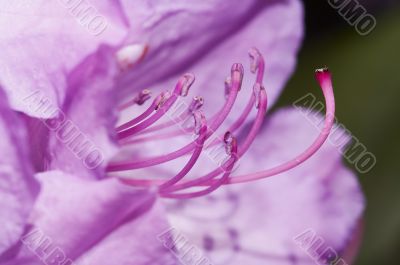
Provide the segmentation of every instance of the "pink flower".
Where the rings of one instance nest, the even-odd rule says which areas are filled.
[[[310,228],[324,238],[326,244],[342,255],[348,248],[362,214],[364,201],[355,176],[341,164],[339,153],[331,146],[324,144],[333,122],[334,106],[331,77],[326,68],[316,72],[316,76],[327,101],[326,121],[323,128],[316,128],[307,122],[298,110],[286,109],[265,117],[268,107],[272,105],[294,67],[296,54],[302,35],[302,9],[299,1],[244,1],[236,4],[221,0],[196,1],[122,1],[103,1],[89,6],[93,16],[102,16],[106,22],[104,31],[94,34],[86,16],[82,18],[80,2],[73,6],[71,1],[48,2],[37,1],[26,6],[7,6],[1,29],[2,33],[0,80],[9,103],[4,98],[0,103],[0,122],[3,156],[0,162],[4,167],[0,195],[4,202],[0,215],[6,222],[5,228],[0,234],[0,262],[7,264],[176,264],[185,250],[168,237],[168,242],[160,242],[159,238],[171,226],[180,231],[216,264],[259,264],[263,262],[274,264],[312,264],[313,260],[296,244],[295,237]],[[251,63],[249,72],[239,63],[245,60],[247,48],[252,46],[258,47],[250,50]],[[207,151],[219,146],[223,152],[222,159],[211,158]],[[184,102],[183,109],[177,116],[176,106]],[[5,21],[13,21],[14,29],[7,27]],[[180,74],[189,71],[196,73],[196,83],[193,74]],[[175,247],[168,250],[162,243]],[[188,94],[198,96],[188,100]]]

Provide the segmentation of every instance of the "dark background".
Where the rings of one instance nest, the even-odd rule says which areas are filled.
[[[311,91],[316,94],[320,93],[313,77],[313,69],[321,66],[328,65],[333,74],[337,104],[337,119],[377,157],[377,165],[368,173],[358,175],[367,198],[367,207],[365,217],[365,231],[361,250],[355,265],[400,265],[400,160],[400,125],[399,121],[400,109],[400,1],[376,0],[359,1],[377,20],[377,26],[372,33],[366,36],[360,36],[353,27],[349,24],[325,1],[305,1],[306,17],[306,36],[300,55],[297,69],[279,101],[279,106],[290,105],[297,99]]]

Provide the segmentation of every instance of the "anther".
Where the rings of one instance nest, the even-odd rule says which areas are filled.
[[[207,130],[207,127],[204,127],[205,122],[206,124],[205,116],[199,111],[195,111],[194,113],[193,111],[194,125],[194,130],[197,135],[199,135],[205,133],[205,130]]]
[[[188,109],[190,113],[192,113],[197,110],[198,110],[203,106],[204,102],[204,101],[203,97],[199,96],[195,96],[192,101]]]
[[[180,95],[184,97],[188,95],[190,87],[191,87],[195,80],[195,76],[194,75],[190,73],[185,73],[181,78],[181,91]]]
[[[240,89],[242,82],[244,74],[244,69],[243,65],[239,63],[235,63],[234,65],[233,63],[231,70],[231,74],[232,84],[235,82],[239,84],[239,89]]]
[[[227,131],[224,135],[224,143],[228,144],[232,142],[233,138],[233,136],[231,132],[229,131]]]
[[[257,69],[258,70],[262,57],[259,51],[255,48],[251,48],[248,53],[250,57],[250,69],[252,73],[256,73]]]
[[[256,82],[261,84],[263,83],[263,79],[265,68],[265,64],[263,56],[261,54],[257,48],[252,48],[249,50],[250,64],[250,68],[251,72],[256,74],[257,75],[256,80]]]
[[[227,131],[224,136],[225,149],[227,154],[230,155],[232,155],[232,153],[236,153],[237,151],[237,142],[235,137],[233,137],[232,133],[228,131]]]
[[[155,110],[159,110],[164,104],[171,96],[171,93],[168,91],[164,91],[166,92],[162,92],[156,99],[155,106]]]
[[[122,111],[134,105],[143,105],[147,100],[151,98],[151,91],[147,89],[144,89],[134,98],[133,99],[118,107],[118,111]]]
[[[147,89],[143,89],[145,90],[142,90],[139,94],[134,100],[137,105],[143,105],[147,100],[151,98],[151,91]]]

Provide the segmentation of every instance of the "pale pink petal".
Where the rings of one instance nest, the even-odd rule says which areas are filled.
[[[114,179],[109,179],[101,181],[90,181],[57,171],[38,174],[38,178],[42,185],[42,189],[30,220],[32,228],[22,237],[19,255],[10,260],[8,264],[34,264],[56,262],[63,263],[69,260],[75,261],[79,264],[130,264],[134,265],[155,264],[160,264],[164,261],[174,261],[172,253],[163,247],[156,237],[168,228],[164,213],[160,205],[156,206],[154,193],[129,187]],[[46,239],[48,244],[42,242]],[[156,259],[158,263],[152,263]]]
[[[7,249],[18,241],[24,230],[25,224],[29,215],[38,190],[38,185],[33,178],[32,164],[29,157],[28,140],[26,129],[20,117],[9,108],[5,94],[0,87],[0,149],[2,152],[0,159],[0,219],[1,226],[0,233],[0,258]]]
[[[55,117],[55,113],[37,112],[23,100],[36,91],[39,91],[46,96],[47,104],[59,107],[63,104],[67,89],[66,75],[80,63],[83,58],[96,51],[100,44],[117,45],[124,38],[126,27],[121,9],[118,1],[48,1],[44,0],[32,1],[9,1],[5,0],[0,2],[0,28],[1,32],[0,41],[1,59],[0,74],[0,81],[7,93],[12,107],[16,110],[22,111],[32,116],[44,118]]]

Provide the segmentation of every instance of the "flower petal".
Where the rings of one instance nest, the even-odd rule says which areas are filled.
[[[73,70],[67,79],[68,93],[64,104],[57,119],[46,122],[48,127],[51,132],[50,136],[49,153],[52,155],[49,158],[50,169],[56,169],[63,170],[78,176],[93,178],[93,176],[100,178],[104,177],[104,168],[109,160],[117,151],[115,139],[116,105],[115,94],[113,90],[113,80],[116,68],[112,49],[108,47],[101,47],[97,52],[87,58]]]
[[[302,38],[303,28],[303,15],[301,3],[297,0],[283,1],[243,1],[239,4],[235,4],[221,0],[212,0],[193,3],[184,1],[158,1],[157,5],[153,5],[148,1],[141,1],[147,4],[146,8],[136,9],[128,6],[129,1],[123,1],[126,12],[133,12],[127,16],[132,18],[131,29],[143,34],[131,34],[130,43],[140,43],[148,45],[149,50],[144,59],[124,75],[120,82],[122,87],[122,98],[132,89],[136,91],[147,88],[154,90],[167,89],[175,83],[179,75],[187,71],[192,72],[198,77],[193,89],[193,95],[200,95],[205,97],[207,107],[213,110],[217,109],[224,95],[224,82],[233,63],[244,63],[249,61],[247,51],[252,47],[257,47],[266,58],[266,84],[271,104],[276,99],[295,66],[297,51]],[[245,78],[244,83],[244,93],[251,93],[253,78]],[[248,97],[244,96],[239,99],[243,106]],[[220,92],[215,93],[218,88]]]
[[[38,185],[34,180],[32,166],[29,156],[27,133],[23,123],[18,115],[9,108],[4,92],[0,89],[0,149],[2,153],[0,160],[0,222],[2,227],[0,230],[0,260],[3,252],[18,241],[23,232],[26,221],[30,213],[34,199],[38,190]]]
[[[98,245],[89,251],[81,258],[77,262],[82,264],[115,265],[125,264],[140,265],[150,264],[155,265],[176,265],[180,264],[172,253],[168,248],[164,247],[163,243],[168,244],[173,243],[163,242],[159,239],[160,235],[164,234],[168,229],[165,210],[160,202],[157,202],[150,211],[141,217],[122,226],[108,236]]]
[[[189,200],[172,205],[169,211],[171,224],[179,230],[196,245],[202,248],[212,261],[233,264],[258,264],[265,262],[276,264],[293,264],[295,260],[302,264],[313,264],[306,251],[298,245],[295,238],[310,229],[315,232],[315,236],[321,237],[324,241],[324,246],[319,251],[331,247],[338,253],[343,253],[357,228],[364,208],[364,199],[356,178],[353,173],[342,165],[340,155],[337,149],[327,142],[322,149],[309,160],[297,168],[266,180],[245,184],[238,184],[223,188],[205,198]],[[250,150],[240,162],[240,167],[235,174],[247,173],[271,167],[291,159],[306,148],[311,140],[320,132],[298,110],[286,109],[274,114]],[[311,139],[309,143],[304,139]]]
[[[29,264],[39,263],[40,259],[47,264],[56,261],[61,264],[69,259],[79,264],[149,264],[156,256],[160,262],[173,260],[171,255],[157,239],[157,235],[167,229],[167,225],[164,213],[160,207],[155,205],[155,198],[154,194],[145,190],[137,190],[120,183],[115,179],[110,179],[99,181],[90,181],[58,171],[38,174],[38,178],[42,184],[42,191],[39,197],[31,219],[32,229],[26,233],[22,239],[23,244],[17,258],[10,261],[10,264],[22,264],[18,262],[24,261]],[[42,242],[47,238],[47,245]]]
[[[45,95],[51,105],[59,107],[63,104],[67,88],[66,74],[78,64],[88,55],[97,50],[98,46],[102,43],[112,45],[119,44],[126,33],[126,28],[118,1],[99,1],[95,3],[86,1],[26,1],[21,0],[17,1],[0,1],[1,12],[0,23],[1,32],[0,41],[0,59],[2,63],[0,69],[0,80],[6,91],[12,107],[29,115],[42,118],[54,117],[56,113],[35,112],[23,100],[35,91],[39,91]]]

